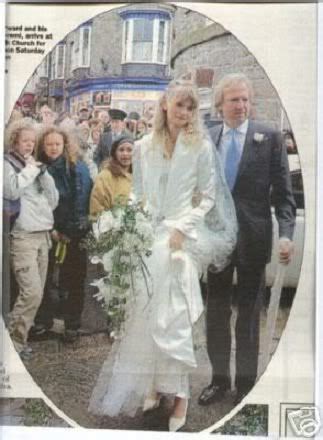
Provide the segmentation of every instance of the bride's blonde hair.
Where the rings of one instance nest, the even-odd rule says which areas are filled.
[[[152,138],[153,141],[158,143],[164,141],[167,129],[167,112],[164,108],[165,102],[172,98],[176,98],[182,101],[189,100],[191,101],[193,110],[191,123],[183,130],[184,143],[193,146],[199,146],[203,136],[202,127],[199,116],[199,99],[197,87],[190,81],[179,79],[170,82],[164,93],[159,100],[155,113]]]

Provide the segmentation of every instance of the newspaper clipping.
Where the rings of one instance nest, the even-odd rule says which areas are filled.
[[[101,436],[158,439],[160,435],[209,435],[312,437],[321,431],[320,409],[315,404],[315,272],[317,91],[317,3],[133,3],[7,4],[4,35],[5,76],[4,80],[3,219],[3,262],[0,370],[0,420],[5,437],[35,439],[59,435],[63,438]]]

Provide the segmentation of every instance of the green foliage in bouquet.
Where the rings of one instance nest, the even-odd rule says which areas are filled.
[[[139,203],[129,201],[126,205],[123,200],[119,198],[111,210],[102,212],[93,225],[93,229],[82,243],[88,250],[92,264],[103,264],[105,275],[91,284],[98,287],[99,292],[95,295],[102,304],[108,317],[112,336],[120,332],[132,302],[136,296],[136,282],[141,276],[145,283],[148,296],[150,296],[150,275],[145,262],[146,258],[150,256],[153,239],[153,232],[149,215]]]

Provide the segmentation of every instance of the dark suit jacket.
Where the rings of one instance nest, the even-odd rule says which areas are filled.
[[[271,199],[274,205],[276,217],[279,225],[279,236],[292,239],[295,223],[296,207],[292,192],[287,154],[282,142],[281,134],[262,124],[250,120],[237,177],[232,193],[236,209],[239,228],[237,245],[234,260],[235,264],[246,265],[264,265],[270,261],[272,248],[272,232]],[[214,144],[218,148],[220,144],[223,128],[223,124],[210,128],[210,134]],[[262,141],[256,141],[254,137],[255,133],[262,135]]]
[[[94,160],[98,167],[100,167],[101,163],[110,156],[111,147],[113,142],[112,134],[111,130],[109,131],[103,132],[100,137],[100,139],[98,145],[94,154]]]

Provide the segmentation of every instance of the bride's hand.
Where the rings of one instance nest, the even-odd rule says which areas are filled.
[[[178,250],[182,249],[183,244],[185,237],[185,235],[180,231],[176,229],[171,233],[171,235],[169,239],[169,245],[172,250]]]

